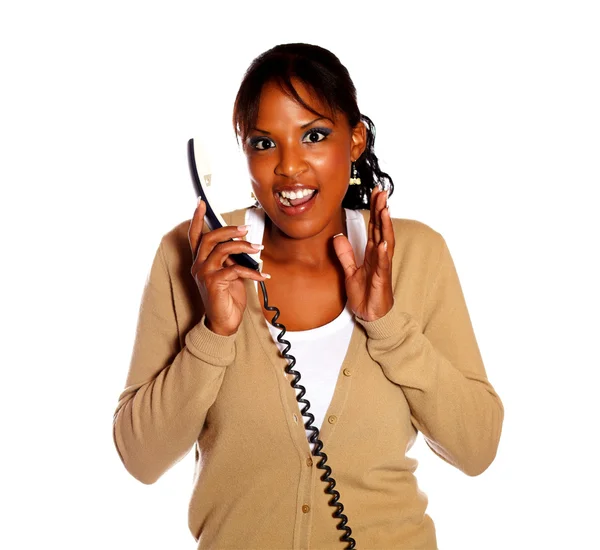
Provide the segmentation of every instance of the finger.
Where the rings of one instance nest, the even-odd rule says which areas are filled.
[[[380,217],[380,212],[383,204],[385,205],[387,191],[383,191],[382,187],[378,183],[371,198],[371,215],[370,220],[372,223],[370,228],[375,246],[378,246],[382,239]]]
[[[228,259],[233,261],[237,266],[237,263],[230,256],[234,254],[246,253],[247,254],[255,254],[259,251],[252,244],[246,241],[228,241],[223,243],[218,243],[209,254],[203,262],[199,262],[198,271],[205,275],[207,274],[222,269],[224,265],[229,264]],[[199,252],[199,257],[203,253]]]
[[[389,259],[388,252],[389,246],[387,241],[383,240],[377,248],[378,255],[378,259],[376,271],[377,276],[386,282],[388,275],[389,269],[391,264]]]
[[[376,222],[375,220],[376,208],[375,210],[376,197],[380,191],[379,186],[375,186],[371,192],[370,203],[370,218],[368,230],[368,240],[373,241],[374,243],[375,238],[375,234],[374,230]]]
[[[373,267],[373,252],[377,250],[373,240],[368,240],[365,251],[363,264],[367,272],[370,273]]]
[[[393,223],[390,214],[389,207],[385,207],[381,212],[382,239],[387,242],[387,255],[391,262],[393,257],[395,246],[395,236],[393,227]]]
[[[234,243],[248,243],[244,240],[231,240],[237,237],[239,238],[247,233],[249,226],[225,226],[203,234],[201,239],[196,260],[198,262],[205,262],[216,246],[222,243],[225,243],[230,241]],[[235,249],[234,252],[249,252],[245,249]],[[256,253],[258,250],[252,250],[248,253]]]
[[[236,264],[236,263],[232,258],[228,256],[225,260],[224,265],[228,267]]]
[[[257,281],[261,281],[272,277],[267,273],[261,273],[257,271],[234,263],[233,265],[219,270],[207,276],[206,281],[207,286],[217,285],[227,289],[230,283],[238,279],[249,279]]]
[[[352,247],[348,239],[343,235],[333,237],[333,245],[337,256],[344,271],[345,277],[346,279],[352,277],[357,270],[358,269],[356,265],[355,258]]]
[[[375,222],[374,229],[374,242],[378,247],[380,243],[384,238],[382,232],[383,232],[382,223],[381,217],[383,209],[386,208],[388,191],[387,190],[379,192],[375,200],[375,214],[374,218]]]
[[[204,217],[206,210],[206,206],[204,201],[200,200],[197,205],[188,230],[188,239],[192,253],[192,257],[196,259],[197,251],[204,222]]]
[[[389,260],[387,252],[386,241],[382,240],[379,246],[376,247],[374,258],[374,267],[370,279],[370,285],[372,288],[380,290],[389,282],[390,276],[389,272],[391,264]]]

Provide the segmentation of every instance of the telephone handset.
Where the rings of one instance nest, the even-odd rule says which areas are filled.
[[[281,333],[277,336],[277,341],[288,346],[280,353],[289,362],[284,371],[294,377],[291,383],[292,389],[301,391],[295,396],[298,403],[303,405],[300,412],[306,419],[305,428],[312,432],[309,440],[314,446],[312,454],[321,459],[316,466],[326,472],[319,478],[326,483],[325,493],[332,497],[328,503],[337,510],[331,515],[340,521],[337,525],[338,530],[345,531],[339,540],[348,543],[345,549],[355,549],[356,541],[351,537],[352,531],[347,524],[348,518],[343,512],[344,507],[339,500],[340,496],[339,492],[335,490],[336,482],[331,476],[332,470],[326,463],[328,457],[322,450],[324,444],[320,441],[318,428],[312,425],[315,416],[308,412],[311,403],[304,397],[306,389],[298,383],[301,379],[300,372],[293,370],[297,359],[287,353],[292,346],[288,340],[282,339],[286,331],[285,325],[276,322],[280,315],[280,310],[274,306],[269,306],[267,293],[264,281],[258,281],[263,294],[264,306],[266,310],[276,312],[270,323],[275,327],[281,329]],[[188,142],[188,162],[192,180],[197,197],[201,197],[207,206],[204,221],[211,231],[226,225],[221,215],[213,210],[209,199],[212,174],[208,157],[199,143],[190,138]],[[228,255],[238,264],[258,271],[262,270],[262,262],[258,262],[246,253]]]
[[[215,201],[211,201],[210,194],[212,173],[208,156],[200,144],[193,139],[189,139],[188,144],[188,162],[193,184],[197,197],[201,197],[206,206],[206,211],[204,219],[206,224],[211,231],[223,227],[227,225],[220,214],[214,211],[211,204],[215,204]],[[249,255],[245,253],[230,254],[230,256],[237,264],[254,270],[261,271],[262,267],[262,262],[257,262]]]

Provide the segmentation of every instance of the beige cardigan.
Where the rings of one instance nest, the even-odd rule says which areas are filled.
[[[230,337],[214,334],[205,326],[200,296],[190,272],[192,258],[187,235],[190,219],[163,235],[144,288],[129,373],[114,416],[114,441],[124,466],[136,479],[150,485],[195,447],[196,472],[189,510],[189,527],[200,549],[344,549],[320,471],[311,455],[295,393],[282,373],[287,363],[270,336],[252,280],[245,280],[249,302],[238,332]],[[387,315],[373,322],[357,320],[320,436],[358,549],[437,550],[434,522],[425,512],[429,498],[419,489],[414,473],[419,462],[406,456],[420,430],[430,448],[440,457],[471,477],[485,472],[497,453],[504,415],[503,404],[487,378],[455,267],[443,237],[429,226],[415,220],[393,219],[396,242],[393,264],[394,306]],[[228,225],[244,224],[244,208],[223,215]],[[362,210],[368,228],[369,210]]]

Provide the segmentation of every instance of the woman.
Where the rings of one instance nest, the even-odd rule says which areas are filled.
[[[436,550],[435,524],[425,512],[428,501],[414,477],[417,461],[406,456],[420,430],[431,450],[471,477],[482,473],[495,458],[505,411],[485,372],[453,261],[442,235],[419,221],[391,218],[386,196],[394,190],[391,178],[380,170],[374,152],[374,125],[357,109],[355,88],[343,64],[327,49],[304,44],[286,44],[273,48],[255,59],[244,77],[234,107],[234,126],[245,150],[256,206],[223,214],[228,226],[202,234],[205,205],[200,201],[193,216],[164,235],[159,246],[143,294],[129,375],[115,414],[113,438],[127,471],[144,483],[153,483],[195,445],[196,473],[188,524],[200,548],[382,548]],[[282,355],[289,347],[276,340],[281,331],[270,324],[274,312],[266,310],[257,285],[267,286],[269,305],[276,305],[306,390],[336,489],[321,481],[323,462],[313,426],[301,415],[288,361]],[[227,255],[244,252],[263,262],[262,273],[236,265]],[[337,489],[343,507],[328,503]]]

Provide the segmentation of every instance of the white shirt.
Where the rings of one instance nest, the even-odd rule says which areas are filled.
[[[291,347],[287,354],[296,358],[294,369],[302,375],[299,384],[305,387],[306,391],[304,398],[310,402],[309,412],[316,417],[312,425],[320,429],[332,398],[341,365],[345,357],[353,330],[355,322],[353,313],[347,305],[338,317],[325,325],[310,330],[300,331],[286,331],[282,339],[289,340]],[[360,211],[345,209],[348,238],[353,248],[357,265],[362,266],[367,239],[364,219]],[[262,244],[265,224],[265,214],[263,208],[247,208],[244,224],[251,226],[245,239],[252,243]],[[277,338],[281,330],[273,326],[265,319],[273,339],[281,352],[287,346],[278,342]],[[250,256],[259,262],[260,251]],[[293,377],[282,371],[282,375],[291,381]],[[258,294],[258,284],[255,280],[254,285]],[[306,429],[307,437],[311,435],[311,431]],[[259,297],[262,304],[262,291]],[[303,416],[302,422],[307,421]]]

